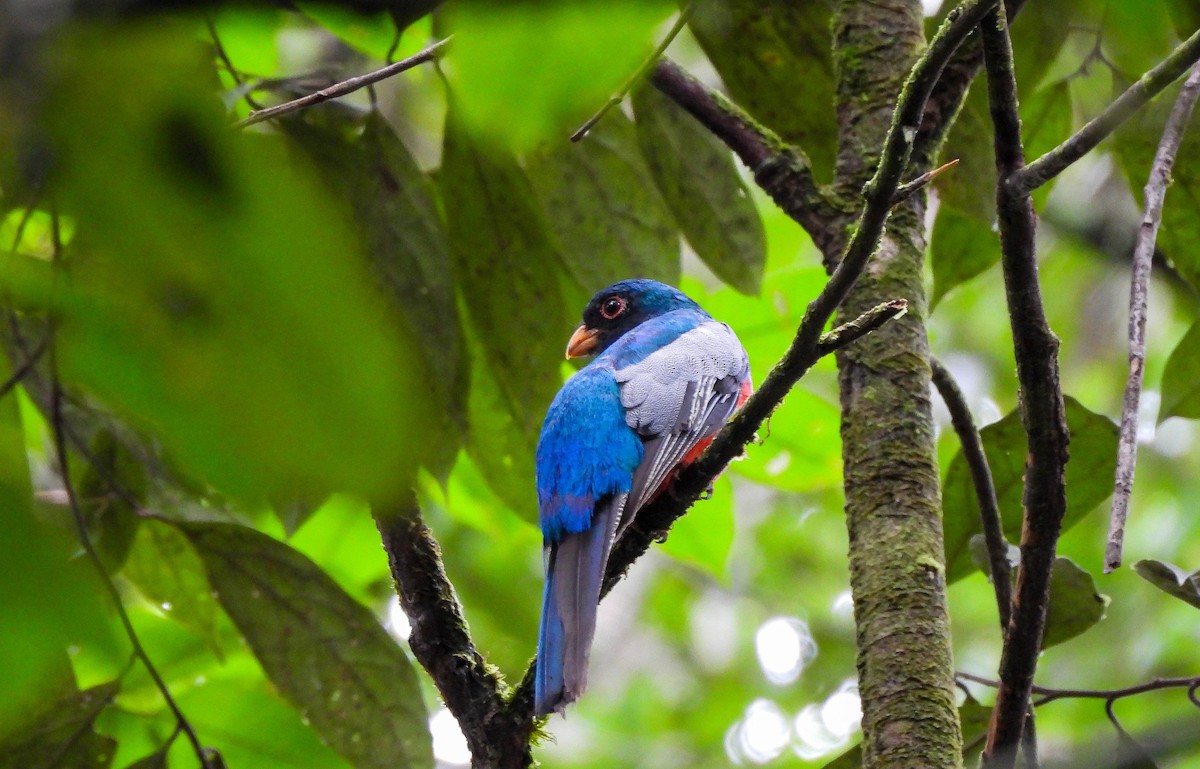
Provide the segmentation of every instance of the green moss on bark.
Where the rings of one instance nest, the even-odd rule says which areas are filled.
[[[842,432],[851,581],[854,596],[863,715],[865,769],[956,769],[961,766],[961,739],[955,706],[949,622],[946,608],[939,490],[930,399],[929,347],[924,322],[926,307],[922,278],[924,196],[917,196],[892,214],[883,242],[840,310],[841,319],[849,319],[881,301],[902,297],[910,301],[908,314],[843,351],[838,357],[843,415]],[[834,14],[835,63],[838,69],[838,112],[840,135],[836,186],[846,197],[857,192],[873,173],[903,80],[924,46],[921,4],[915,0],[888,0],[870,3],[840,0]]]

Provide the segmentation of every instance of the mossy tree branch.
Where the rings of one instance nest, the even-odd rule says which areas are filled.
[[[843,196],[862,190],[866,205],[857,227],[847,230],[845,249],[824,256],[839,271],[871,256],[870,265],[838,301],[844,318],[890,294],[909,298],[910,314],[838,355],[851,588],[855,604],[859,683],[863,707],[863,766],[873,769],[919,766],[953,769],[961,765],[961,735],[955,705],[948,611],[946,606],[938,479],[931,408],[928,340],[924,326],[926,308],[922,278],[924,195],[914,195],[890,211],[902,175],[922,175],[929,167],[920,156],[910,169],[914,142],[934,88],[959,46],[969,36],[994,2],[966,2],[953,9],[934,38],[925,45],[920,5],[899,1],[866,4],[845,2],[835,5],[833,31],[840,139],[835,186]]]
[[[438,544],[423,521],[414,497],[376,510],[375,517],[403,609],[411,624],[409,644],[416,659],[428,672],[451,713],[458,720],[471,751],[473,768],[518,769],[532,765],[530,746],[533,724],[528,712],[515,716],[504,697],[505,686],[497,671],[489,667],[473,643],[455,591],[445,573]]]

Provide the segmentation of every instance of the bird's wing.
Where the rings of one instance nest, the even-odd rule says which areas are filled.
[[[748,390],[750,377],[748,360],[744,349],[729,326],[709,319],[697,325],[639,361],[614,371],[627,424],[641,435],[644,447],[642,460],[634,472],[632,488],[618,527],[618,535],[634,515],[659,489],[668,475],[700,441],[715,435],[737,407],[744,388]]]

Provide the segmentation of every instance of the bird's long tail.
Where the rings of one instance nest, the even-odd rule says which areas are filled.
[[[590,527],[582,532],[568,533],[547,548],[546,577],[535,674],[535,712],[538,717],[562,710],[567,704],[576,700],[586,688],[588,661],[595,629],[597,608],[604,572],[626,496],[622,494],[601,500],[596,507]]]

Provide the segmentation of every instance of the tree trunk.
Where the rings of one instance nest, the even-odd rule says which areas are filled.
[[[944,561],[937,462],[931,413],[929,352],[924,320],[927,308],[922,281],[924,195],[917,195],[893,211],[880,247],[840,310],[842,319],[851,319],[883,300],[907,298],[908,314],[839,353],[843,451],[850,568],[857,630],[859,686],[863,704],[863,765],[865,769],[953,769],[961,766],[961,735],[955,703],[949,621],[945,598]],[[922,7],[918,0],[840,0],[834,10],[834,55],[838,76],[837,109],[840,135],[836,182],[841,198],[853,201],[872,174],[905,77],[924,46]],[[912,168],[910,178],[926,169]]]

